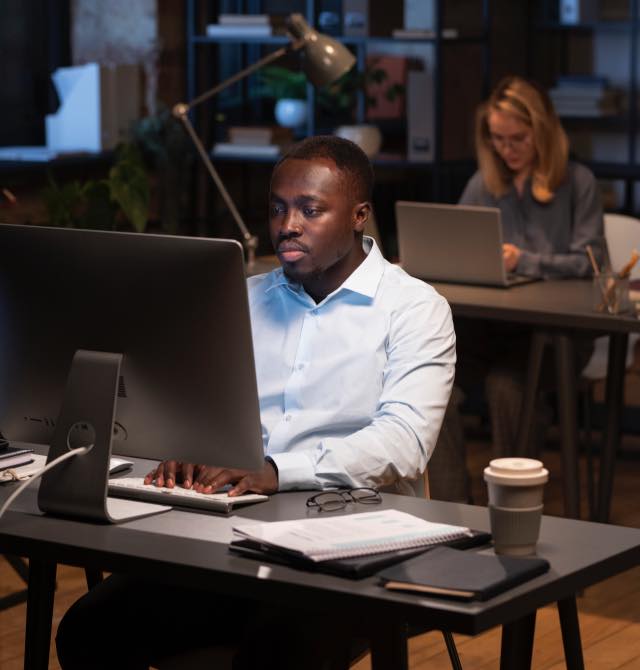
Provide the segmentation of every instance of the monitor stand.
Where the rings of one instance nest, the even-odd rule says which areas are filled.
[[[87,453],[70,458],[43,474],[38,496],[38,505],[43,512],[58,516],[79,518],[110,523],[117,523],[169,510],[170,507],[107,497],[109,467],[122,354],[82,350],[78,350],[74,356],[70,369],[62,405],[50,446],[47,463],[76,447],[93,445]]]

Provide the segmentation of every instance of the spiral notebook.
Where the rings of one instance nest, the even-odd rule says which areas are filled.
[[[292,556],[316,562],[336,560],[427,547],[462,538],[473,538],[473,532],[465,527],[432,522],[392,508],[370,512],[336,516],[331,515],[287,521],[246,524],[233,528],[234,537],[240,540],[249,540],[255,545],[278,550],[280,554],[287,553]]]

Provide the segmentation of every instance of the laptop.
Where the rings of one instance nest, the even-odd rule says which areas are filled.
[[[501,214],[499,208],[461,205],[451,205],[403,201],[397,201],[396,206],[396,219],[400,261],[404,270],[413,276],[423,279],[501,287],[508,287],[537,280],[535,278],[507,273],[504,267],[502,255],[502,237]]]

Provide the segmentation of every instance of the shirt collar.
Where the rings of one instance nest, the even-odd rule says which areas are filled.
[[[384,272],[384,259],[374,239],[363,235],[363,249],[367,255],[363,261],[343,283],[339,288],[330,295],[334,295],[342,290],[346,290],[361,294],[370,298],[374,297],[381,279]],[[299,283],[292,281],[286,276],[281,267],[271,272],[271,285],[265,290],[268,292],[279,286],[285,286],[297,294],[303,293],[304,289]]]
[[[347,290],[358,293],[370,298],[374,297],[383,274],[384,270],[384,259],[374,239],[370,237],[363,236],[363,246],[364,250],[367,255],[363,261],[345,281],[338,290]]]

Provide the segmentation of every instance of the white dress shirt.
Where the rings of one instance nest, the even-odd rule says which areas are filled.
[[[289,280],[280,269],[248,280],[264,450],[277,466],[280,490],[368,486],[391,487],[408,494],[414,490],[406,480],[418,480],[436,443],[453,382],[455,362],[455,338],[449,305],[434,289],[386,261],[371,238],[364,238],[365,260],[338,289],[316,304],[300,285]]]

